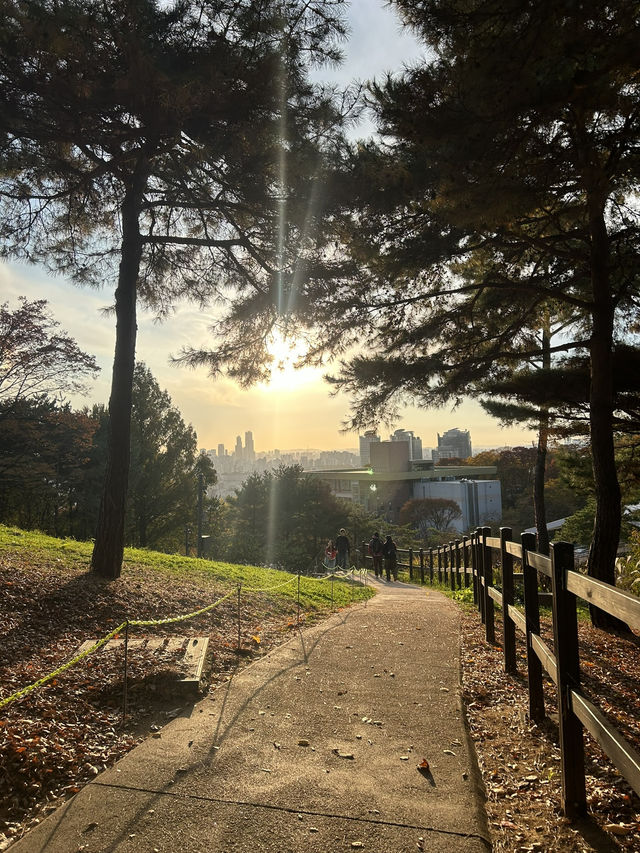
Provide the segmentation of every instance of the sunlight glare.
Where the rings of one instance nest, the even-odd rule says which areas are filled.
[[[277,393],[293,392],[310,383],[319,382],[322,378],[322,369],[315,367],[305,367],[296,369],[295,365],[304,354],[305,348],[302,341],[285,339],[279,331],[274,331],[268,346],[269,353],[273,359],[271,366],[271,377],[269,382],[260,384],[260,389],[266,393],[279,392]]]

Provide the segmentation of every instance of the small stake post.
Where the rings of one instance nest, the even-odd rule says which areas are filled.
[[[297,585],[297,623],[300,624],[300,570],[298,570]]]
[[[332,573],[331,578],[331,594],[332,610],[334,606],[334,577]]]
[[[123,707],[122,726],[124,727],[126,721],[127,709],[128,674],[128,644],[129,622],[128,619],[125,623],[124,652],[124,662],[123,685]]]
[[[241,609],[240,611],[241,603],[241,590],[242,584],[238,584],[237,597],[237,610],[238,632],[237,647],[239,652],[241,646]]]

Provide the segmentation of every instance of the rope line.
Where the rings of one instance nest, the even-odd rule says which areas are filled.
[[[31,684],[19,689],[12,694],[0,700],[0,709],[45,685],[78,663],[104,646],[125,628],[127,621],[125,621],[91,646],[54,670]],[[128,620],[129,627],[147,627],[174,624],[191,619],[213,610],[226,600],[237,593],[233,590],[211,604],[190,613],[161,619],[142,619]],[[244,592],[271,592],[282,588],[297,580],[297,575],[293,575],[290,579],[280,584],[259,588],[244,588]],[[308,580],[322,581],[333,578],[344,580],[357,571],[353,566],[348,574],[339,576],[334,574],[319,578],[304,578]],[[357,572],[362,575],[362,569]]]
[[[251,588],[243,586],[243,590],[247,592],[268,592],[282,588],[293,582],[297,579],[297,573],[288,580],[280,584],[272,586],[260,588]]]
[[[173,617],[168,617],[163,619],[151,620],[129,620],[129,626],[144,627],[173,624],[190,619],[210,611],[235,594],[235,589],[212,604],[193,612]]]
[[[47,675],[9,695],[0,701],[0,709],[14,701],[45,685],[61,674],[75,665],[88,656],[101,648],[125,628],[127,622],[125,621],[91,646],[68,661]],[[212,610],[236,592],[232,591],[212,604],[188,614],[157,620],[129,620],[129,626],[142,627],[171,624],[186,620]]]
[[[99,649],[117,634],[124,629],[126,622],[123,622],[116,628],[89,648],[65,663],[52,672],[33,683],[20,689],[11,695],[0,700],[0,709],[19,698],[21,698],[34,690],[46,684],[73,666],[86,657]]]

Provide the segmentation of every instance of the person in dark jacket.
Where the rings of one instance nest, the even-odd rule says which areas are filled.
[[[382,546],[382,554],[384,558],[384,564],[387,582],[391,580],[391,574],[397,582],[398,571],[397,568],[397,548],[395,543],[390,535],[387,535],[384,543]]]
[[[350,543],[345,530],[343,527],[340,531],[335,543],[337,552],[337,559],[336,563],[337,567],[347,571],[350,564]]]
[[[373,566],[376,577],[382,577],[382,561],[383,557],[382,552],[382,542],[377,531],[376,531],[369,543],[369,551],[372,558]]]

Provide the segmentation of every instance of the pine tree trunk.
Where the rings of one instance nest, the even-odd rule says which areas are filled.
[[[603,206],[590,200],[591,270],[593,302],[592,327],[590,346],[590,421],[591,443],[596,500],[596,511],[593,536],[588,563],[588,575],[610,584],[615,584],[615,565],[621,526],[621,496],[615,460],[613,419],[614,403],[613,374],[613,345],[614,305],[610,288],[608,243]],[[591,611],[592,624],[607,629],[621,629],[626,627],[623,622],[592,606]]]
[[[545,496],[545,477],[549,429],[549,414],[543,413],[539,421],[537,450],[534,477],[534,514],[537,533],[537,551],[542,554],[549,555],[549,535],[547,527]]]
[[[116,340],[109,410],[109,423],[106,471],[92,561],[92,570],[102,577],[113,579],[120,577],[124,547],[124,530],[129,471],[132,391],[137,328],[136,319],[136,295],[142,248],[139,227],[139,216],[145,178],[137,172],[126,192],[122,206],[122,238],[118,285],[115,296],[116,326]]]
[[[547,555],[549,554],[549,536],[547,526],[545,495],[545,478],[549,431],[549,417],[548,408],[543,407],[540,413],[537,450],[534,477],[534,514],[537,533],[537,552]],[[550,346],[550,321],[547,313],[542,334],[542,369],[549,369],[551,365]]]

